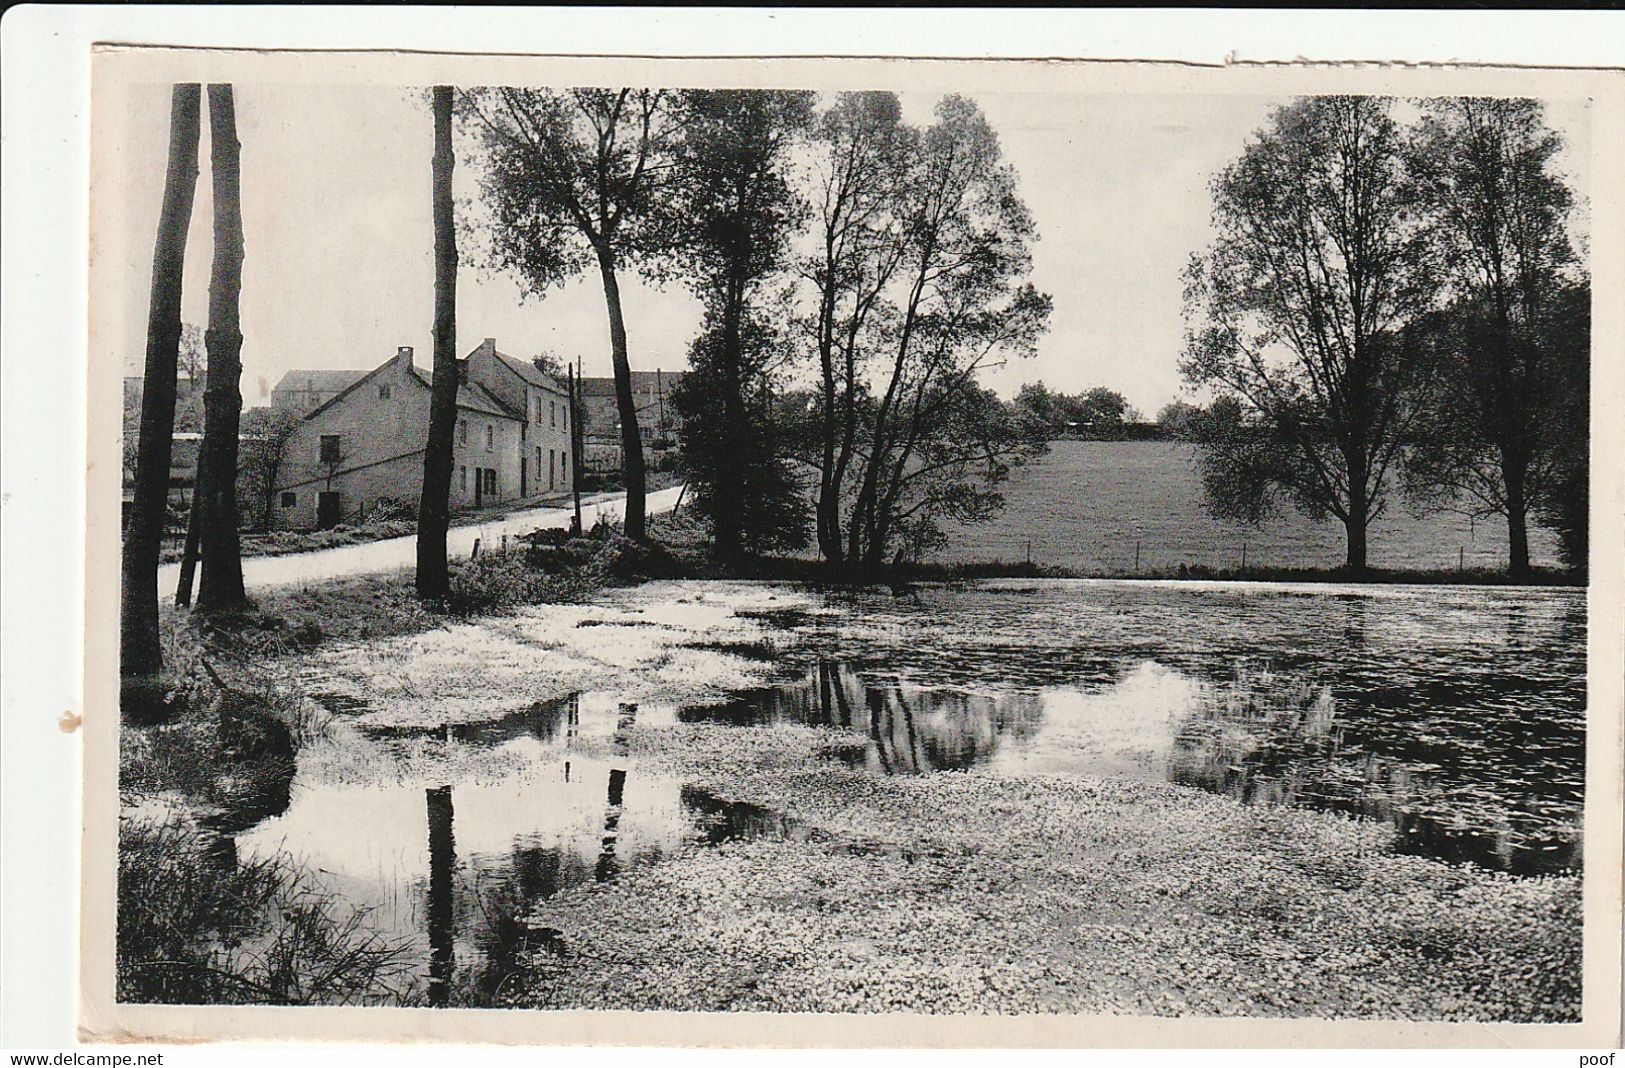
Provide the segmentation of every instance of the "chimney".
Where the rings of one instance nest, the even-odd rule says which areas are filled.
[[[496,355],[496,340],[492,337],[485,337],[480,347],[480,352],[487,354],[493,357]]]
[[[399,377],[404,381],[409,381],[414,377],[413,366],[413,346],[398,346],[396,360],[398,367]]]

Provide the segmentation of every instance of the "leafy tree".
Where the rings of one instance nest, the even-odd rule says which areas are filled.
[[[150,292],[146,351],[132,513],[122,549],[121,646],[121,676],[126,682],[126,695],[132,698],[131,685],[146,691],[138,681],[156,676],[163,663],[159,641],[157,568],[166,517],[176,392],[176,372],[182,327],[180,314],[186,238],[197,181],[201,88],[196,82],[173,86],[167,171],[157,232]]]
[[[302,420],[301,416],[291,411],[269,407],[254,407],[242,411],[240,452],[237,470],[237,499],[246,506],[250,529],[269,530],[273,523],[277,483],[286,454],[288,442]]]
[[[1035,234],[1031,216],[1017,194],[1015,172],[1002,160],[996,136],[973,101],[950,95],[938,104],[935,122],[918,139],[900,190],[901,262],[888,295],[873,407],[860,439],[861,464],[847,527],[846,558],[874,566],[887,558],[898,535],[919,545],[922,525],[940,510],[924,502],[940,471],[968,471],[975,462],[989,479],[1001,478],[1011,441],[991,426],[974,433],[964,420],[976,414],[992,416],[996,408],[976,403],[968,394],[981,392],[976,374],[995,360],[1031,354],[1047,323],[1051,300],[1024,281],[1031,264],[1029,245]]]
[[[1549,365],[1560,383],[1553,390],[1556,401],[1544,419],[1542,436],[1545,471],[1531,500],[1540,521],[1558,534],[1561,558],[1568,567],[1584,572],[1588,568],[1590,401],[1589,383],[1591,291],[1588,283],[1566,287],[1553,304],[1551,314],[1555,328],[1547,332]]]
[[[1003,404],[991,390],[949,386],[940,397],[926,398],[938,421],[934,433],[920,436],[912,461],[896,477],[888,502],[891,527],[884,545],[895,563],[918,558],[946,544],[945,522],[965,524],[984,522],[996,515],[1006,503],[997,488],[1014,468],[1047,449],[1047,431],[1028,420],[1014,406]],[[870,563],[882,560],[871,543]]]
[[[1528,515],[1556,473],[1560,415],[1571,381],[1561,364],[1574,324],[1565,320],[1563,296],[1578,272],[1565,227],[1573,197],[1553,165],[1562,139],[1545,124],[1542,106],[1531,99],[1460,98],[1429,100],[1415,138],[1413,160],[1431,237],[1440,251],[1451,307],[1427,324],[1444,369],[1409,470],[1414,494],[1451,505],[1464,500],[1480,515],[1501,514],[1509,529],[1509,571],[1515,578],[1529,575]]]
[[[626,485],[625,534],[641,540],[646,530],[646,472],[630,375],[627,334],[619,283],[620,268],[641,263],[653,249],[651,239],[665,230],[651,224],[667,196],[675,128],[668,94],[648,89],[576,89],[563,92],[505,87],[470,90],[462,95],[463,110],[480,140],[484,200],[493,217],[489,231],[493,264],[514,274],[537,298],[596,264],[605,296]]]
[[[895,94],[887,92],[842,92],[813,125],[809,181],[817,248],[800,263],[800,273],[816,294],[816,309],[805,326],[816,350],[819,379],[817,538],[822,556],[837,563],[845,556],[840,509],[856,447],[865,395],[864,350],[874,345],[885,307],[883,296],[897,270],[905,248],[899,211],[903,177],[919,135],[901,121],[901,106]]]
[[[773,368],[783,360],[787,343],[768,315],[748,314],[740,329],[738,343],[744,393],[736,399],[723,326],[712,316],[690,349],[690,370],[672,392],[671,403],[683,418],[685,426],[680,461],[696,510],[708,519],[714,534],[725,520],[736,526],[739,551],[752,554],[804,548],[808,541],[808,520],[803,484],[787,443],[795,432],[774,400]]]
[[[788,351],[766,326],[764,316],[780,301],[774,289],[787,269],[790,244],[804,216],[804,205],[789,185],[792,151],[812,120],[813,93],[769,90],[702,90],[683,93],[680,102],[682,137],[676,147],[676,177],[663,243],[670,251],[669,270],[680,275],[705,304],[708,319],[690,365],[698,372],[686,409],[711,426],[697,428],[685,418],[685,468],[709,487],[704,497],[712,526],[715,551],[726,559],[745,551],[750,485],[751,450],[762,446],[751,420],[764,410],[753,400],[767,388],[766,373]],[[774,462],[764,455],[759,461],[774,470]],[[703,404],[695,396],[702,388],[707,396]]]
[[[1068,420],[1065,396],[1050,391],[1042,381],[1024,384],[1019,390],[1014,402],[1016,407],[1022,414],[1047,432],[1055,430]]]
[[[1130,412],[1130,407],[1121,393],[1105,387],[1094,387],[1077,397],[1072,405],[1073,419],[1086,426],[1107,430],[1121,429]]]
[[[1175,400],[1164,406],[1158,413],[1156,422],[1165,436],[1172,439],[1189,439],[1193,438],[1203,413],[1200,406],[1181,400]]]
[[[426,441],[416,543],[416,592],[422,600],[443,601],[450,591],[446,546],[450,516],[449,503],[458,384],[455,317],[457,254],[452,184],[455,161],[452,142],[453,86],[438,85],[432,91],[434,150],[431,163],[434,272],[433,365],[429,424]]]
[[[1219,513],[1260,518],[1287,501],[1317,520],[1329,514],[1344,522],[1347,536],[1347,566],[1356,572],[1367,567],[1367,527],[1387,506],[1386,490],[1432,374],[1423,349],[1400,336],[1403,329],[1430,306],[1436,288],[1403,138],[1384,97],[1310,97],[1277,110],[1269,124],[1212,183],[1214,243],[1186,272],[1187,346],[1181,369],[1188,382],[1237,399],[1248,412],[1243,436],[1207,448],[1206,465],[1239,464],[1233,477],[1206,478],[1210,503]],[[1215,490],[1252,499],[1214,497]]]

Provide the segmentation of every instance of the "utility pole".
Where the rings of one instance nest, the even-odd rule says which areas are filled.
[[[664,403],[664,389],[661,368],[656,368],[656,387],[659,410],[659,424],[660,436],[663,441],[667,439],[666,413]]]
[[[580,490],[582,457],[580,412],[577,400],[580,356],[574,366],[567,365],[568,377],[569,432],[570,438],[572,490],[574,506],[573,531],[578,534],[582,532],[581,499]]]

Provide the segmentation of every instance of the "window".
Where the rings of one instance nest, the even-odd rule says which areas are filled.
[[[485,428],[485,448],[488,452],[494,450],[494,426],[488,423]]]
[[[484,493],[494,496],[497,492],[497,470],[488,468],[483,471],[485,480]]]
[[[542,463],[542,448],[539,446],[535,448],[535,471],[539,479]]]
[[[321,435],[320,440],[320,462],[327,464],[335,464],[340,462],[340,435]]]
[[[557,405],[555,401],[549,401],[550,415],[550,425],[556,428],[557,426]]]
[[[540,398],[533,397],[533,420],[536,426],[541,426],[541,407]]]
[[[282,492],[280,496],[280,503],[282,508],[290,508],[295,506],[297,502],[297,497],[295,492]]]
[[[459,442],[464,445],[468,444],[468,423],[466,419],[459,420]]]
[[[381,383],[378,387],[378,395],[380,399],[388,400],[391,396],[391,385],[388,383]]]
[[[467,469],[465,465],[459,468],[459,487],[461,492],[466,493],[468,488]]]
[[[569,430],[569,409],[567,405],[562,411],[562,423],[565,430]]]

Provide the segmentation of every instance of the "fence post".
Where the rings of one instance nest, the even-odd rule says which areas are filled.
[[[506,552],[508,544],[508,535],[504,532],[501,536],[501,548],[503,552]]]
[[[1458,571],[1464,571],[1464,547],[1459,547],[1458,554]]]
[[[480,539],[476,538],[474,541],[470,559],[478,558],[480,546]]]

